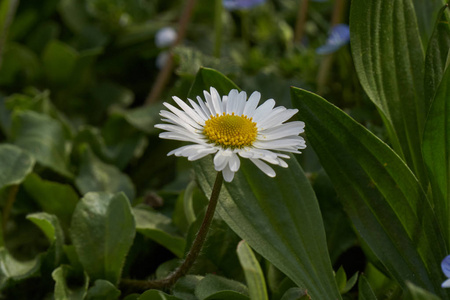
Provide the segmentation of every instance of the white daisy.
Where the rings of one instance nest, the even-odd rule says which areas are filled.
[[[169,109],[160,111],[161,119],[169,124],[156,124],[155,127],[167,131],[159,134],[160,138],[184,141],[194,143],[175,149],[167,154],[186,157],[191,161],[199,159],[209,154],[214,154],[214,166],[217,171],[222,171],[225,181],[231,182],[240,165],[240,157],[249,159],[262,171],[270,177],[275,177],[275,172],[267,163],[284,167],[288,166],[284,160],[289,158],[288,154],[279,153],[278,151],[297,153],[306,147],[305,140],[299,134],[304,132],[304,122],[298,121],[285,122],[299,111],[295,109],[288,109],[282,106],[276,107],[273,99],[268,100],[258,107],[261,95],[258,91],[253,92],[247,101],[247,92],[239,92],[235,89],[230,91],[228,95],[221,98],[216,89],[211,86],[210,93],[204,91],[205,102],[198,96],[198,104],[188,98],[191,107],[178,97],[173,97],[174,101],[178,104],[181,110],[168,103],[163,104]]]

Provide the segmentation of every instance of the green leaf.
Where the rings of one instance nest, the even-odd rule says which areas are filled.
[[[449,19],[448,6],[446,5],[440,9],[438,15],[433,33],[428,44],[425,61],[424,88],[426,100],[431,103],[438,87],[440,83],[445,70],[447,58],[450,47],[450,34]]]
[[[73,212],[77,203],[78,203],[79,197],[73,188],[69,185],[41,179],[37,174],[33,173],[26,178],[23,185],[28,194],[37,202],[44,212],[56,215],[65,229],[69,227]]]
[[[346,283],[346,284],[343,290],[342,289],[342,294],[344,294],[350,291],[357,282],[359,273],[357,271]]]
[[[55,257],[54,261],[55,265],[58,265],[63,255],[64,234],[58,220],[56,216],[43,212],[39,213],[35,213],[27,215],[27,219],[28,219],[38,226],[46,236],[54,249]]]
[[[3,144],[0,147],[0,189],[6,186],[20,184],[24,180],[27,175],[31,173],[34,166],[34,159],[29,154],[18,147],[13,145]]]
[[[238,257],[244,272],[249,291],[250,298],[253,299],[262,299],[260,300],[268,299],[267,290],[264,275],[258,261],[255,256],[252,250],[249,246],[245,241],[241,241],[238,245],[237,250]]]
[[[73,215],[71,229],[71,237],[80,261],[86,271],[92,280],[100,279],[104,279],[116,284],[120,277],[125,259],[133,241],[135,234],[135,222],[131,210],[129,201],[123,193],[116,194],[98,193],[92,192],[86,194],[78,204]]]
[[[311,298],[308,294],[306,290],[303,290],[299,288],[295,287],[293,288],[291,288],[285,292],[280,300],[310,300]]]
[[[19,112],[14,114],[13,119],[11,137],[12,143],[29,152],[36,160],[39,163],[66,177],[72,178],[73,176],[69,169],[69,154],[66,145],[67,142],[63,127],[59,122],[45,115],[36,113],[31,111]]]
[[[203,92],[205,90],[209,91],[210,87],[214,87],[220,95],[227,95],[231,89],[236,89],[240,90],[233,82],[222,74],[217,71],[213,69],[207,68],[200,68],[196,76],[193,84],[189,92],[189,98],[194,99],[199,96],[204,99]]]
[[[68,82],[77,63],[78,55],[77,51],[66,44],[57,40],[53,40],[47,44],[43,52],[42,57],[44,72],[47,78],[51,83],[56,84],[62,84]]]
[[[137,298],[137,300],[180,300],[182,299],[171,295],[169,295],[161,291],[157,290],[147,290],[147,291]]]
[[[16,260],[4,247],[0,247],[0,290],[11,282],[19,281],[27,278],[34,277],[38,275],[41,264],[41,256],[38,256],[31,260],[26,261],[22,261]]]
[[[429,112],[425,128],[423,144],[423,155],[430,179],[432,190],[433,201],[438,218],[448,246],[450,246],[450,230],[449,226],[450,222],[450,206],[449,202],[450,198],[450,164],[450,138],[449,134],[450,130],[450,104],[448,100],[450,96],[450,68],[447,68],[435,96]]]
[[[184,300],[198,300],[198,299],[194,294],[196,287],[203,278],[202,276],[191,275],[187,275],[179,279],[173,287],[172,291],[174,296]]]
[[[87,291],[86,300],[102,300],[106,299],[110,300],[114,300],[118,299],[121,293],[111,282],[105,280],[99,279],[95,281],[93,286]]]
[[[183,257],[186,243],[185,239],[178,234],[178,230],[172,223],[171,219],[162,214],[145,207],[135,207],[133,209],[136,225],[136,231],[153,240],[169,250],[179,258]]]
[[[6,45],[3,54],[0,76],[0,85],[5,86],[15,85],[17,81],[26,82],[24,83],[33,82],[39,74],[41,66],[40,65],[39,60],[35,53],[26,47],[20,44],[11,42]]]
[[[386,126],[395,151],[402,157],[418,177],[423,185],[426,185],[425,171],[420,150],[425,118],[428,107],[424,98],[423,83],[424,69],[424,56],[413,5],[411,0],[394,0],[390,1],[368,0],[352,2],[350,14],[350,24],[352,52],[357,73],[364,90],[380,112]]]
[[[207,300],[212,299],[221,300],[249,300],[248,291],[246,286],[239,282],[225,278],[220,276],[209,274],[199,282],[195,289],[195,293],[196,297],[200,300]],[[253,299],[260,299],[258,298],[250,298]]]
[[[89,277],[85,274],[81,285],[73,286],[74,279],[77,275],[70,266],[66,265],[62,265],[52,272],[52,277],[55,281],[54,296],[55,300],[83,300],[86,295],[89,283]],[[79,282],[78,280],[75,282]]]
[[[134,199],[135,195],[135,188],[130,178],[116,167],[112,165],[104,163],[93,154],[89,146],[85,145],[80,147],[81,163],[79,172],[75,180],[75,184],[82,194],[95,191],[100,191],[113,193],[120,192],[124,192],[129,199]]]
[[[409,282],[407,282],[407,289],[404,296],[404,299],[413,300],[439,300],[442,299],[433,294],[421,288],[416,286],[413,284]]]
[[[128,122],[136,128],[148,134],[155,134],[159,132],[154,126],[162,121],[159,115],[160,110],[165,108],[161,103],[157,103],[142,107],[140,107],[124,111],[119,113],[123,114],[123,116],[127,122]]]
[[[277,178],[270,178],[263,173],[252,163],[242,158],[241,167],[232,183],[223,186],[217,208],[217,212],[228,225],[257,252],[283,272],[299,286],[308,290],[313,298],[324,299],[341,299],[335,281],[327,248],[323,223],[316,197],[312,188],[296,159],[292,156],[289,162],[289,168],[276,168]],[[218,89],[219,94],[227,94],[232,88],[237,88],[228,78],[216,71],[209,69],[200,69],[189,94],[191,98],[201,91],[208,89],[211,85]],[[206,196],[210,195],[216,173],[210,156],[194,163],[197,179]]]
[[[339,109],[317,95],[301,89],[291,88],[293,105],[299,109],[299,118],[305,122],[307,137],[332,181],[349,216],[357,232],[390,274],[394,278],[404,287],[407,280],[442,294],[447,293],[440,288],[440,262],[447,252],[442,234],[436,227],[437,221],[427,198],[416,178],[396,153],[378,138]]]
[[[430,0],[426,1],[418,0],[412,0],[415,8],[415,15],[417,16],[417,20],[418,26],[422,40],[422,45],[428,45],[430,36],[433,29],[432,26],[436,18],[436,13],[439,8],[445,3],[445,0]]]
[[[335,278],[336,276],[336,280],[340,293],[343,294],[343,289],[344,291],[347,281],[347,277],[345,271],[342,266],[341,266],[336,273]]]
[[[362,275],[359,280],[358,287],[359,294],[358,295],[358,300],[377,300],[377,298],[369,283],[364,275]]]
[[[312,297],[324,299],[331,298],[336,299],[340,298],[333,274],[327,250],[323,225],[318,205],[311,187],[296,159],[292,156],[287,169],[277,168],[277,178],[269,178],[250,162],[246,160],[241,160],[241,167],[232,183],[223,186],[217,208],[217,212],[231,228],[255,250],[293,280],[297,285],[308,290]],[[211,158],[207,158],[195,163],[195,169],[200,184],[206,195],[210,194],[216,173]]]

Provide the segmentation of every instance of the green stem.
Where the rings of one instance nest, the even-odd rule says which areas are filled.
[[[2,220],[2,228],[4,234],[6,227],[9,217],[11,211],[14,203],[16,199],[16,197],[19,187],[19,185],[13,185],[9,187],[9,191],[4,208],[3,207]]]
[[[212,191],[210,199],[203,221],[187,255],[181,266],[179,267],[167,277],[163,279],[149,281],[143,280],[122,279],[120,286],[127,291],[143,291],[149,289],[158,289],[163,290],[169,288],[182,276],[186,275],[195,262],[203,246],[214,215],[223,181],[223,176],[220,171],[217,175]]]
[[[219,58],[220,58],[221,54],[222,36],[222,27],[223,29],[222,15],[223,7],[222,0],[216,0],[215,3],[215,20],[214,24],[215,36],[214,53],[214,57]]]

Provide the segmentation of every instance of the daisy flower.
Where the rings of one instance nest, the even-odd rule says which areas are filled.
[[[184,141],[192,143],[169,152],[168,155],[183,156],[192,161],[202,158],[210,154],[214,154],[214,165],[216,171],[222,171],[225,181],[231,182],[240,166],[240,158],[246,158],[253,162],[258,168],[270,177],[274,177],[276,173],[267,163],[284,167],[288,166],[284,159],[290,158],[287,154],[279,152],[302,153],[298,150],[306,147],[305,140],[299,134],[304,132],[304,122],[298,121],[285,122],[297,113],[298,109],[288,109],[281,106],[275,108],[275,101],[271,98],[258,107],[261,96],[260,92],[254,91],[248,99],[245,91],[239,92],[235,89],[230,91],[228,95],[221,97],[215,88],[211,87],[210,92],[204,91],[205,102],[199,95],[196,102],[188,98],[190,106],[178,97],[172,97],[181,109],[167,103],[163,103],[167,109],[160,112],[162,120],[168,124],[158,124],[154,127],[164,130],[159,136],[160,138]]]

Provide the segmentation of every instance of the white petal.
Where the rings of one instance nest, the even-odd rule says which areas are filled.
[[[195,154],[188,157],[189,162],[190,161],[194,161],[204,157],[208,155],[216,152],[218,150],[214,148],[208,148],[203,150]]]
[[[227,182],[231,182],[233,180],[235,173],[236,172],[231,171],[228,165],[222,170],[222,173],[225,181]]]
[[[196,111],[187,105],[184,101],[179,98],[175,96],[172,96],[173,99],[184,111],[190,117],[196,122],[200,124],[203,122],[202,118],[199,117],[198,113],[196,113]]]
[[[224,111],[222,105],[222,100],[219,94],[215,88],[211,87],[210,89],[211,95],[212,104],[214,108],[216,114],[222,115],[223,111]]]
[[[284,168],[287,168],[288,166],[288,165],[285,161],[280,158],[277,158],[278,162],[278,165]]]
[[[258,139],[261,138],[265,140],[276,139],[283,138],[292,135],[292,136],[296,136],[303,132],[304,132],[304,122],[298,121],[294,121],[288,123],[277,126],[278,127],[269,128],[265,130],[261,131],[260,136],[258,136]]]
[[[181,110],[166,102],[164,102],[163,105],[165,106],[183,121],[190,125],[194,127],[198,125],[197,124],[188,114]]]
[[[249,159],[262,171],[267,175],[270,177],[275,177],[276,175],[275,171],[268,165],[265,163],[257,159],[251,159],[253,158]]]
[[[199,153],[211,153],[212,150],[215,150],[210,147],[203,145],[193,144],[195,145],[188,145],[175,149],[171,151],[167,154],[169,156],[173,154],[176,156],[180,156],[187,157],[192,156]]]
[[[237,105],[238,90],[234,89],[230,91],[228,95],[228,99],[225,108],[225,112],[228,114],[232,114],[230,113],[235,112]]]
[[[258,128],[258,129],[262,130],[271,127],[266,125],[266,124],[272,121],[272,119],[277,117],[278,115],[287,110],[285,107],[276,107],[270,111],[267,115],[261,117],[259,121],[257,122]]]
[[[268,128],[276,126],[281,124],[289,119],[299,111],[296,109],[288,109],[280,113],[275,116],[271,117],[270,119],[265,122],[265,128]]]
[[[236,99],[236,103],[235,114],[240,116],[241,115],[242,115],[244,110],[247,98],[247,95],[245,91],[241,91]]]
[[[255,112],[255,110],[260,100],[261,96],[262,95],[258,92],[256,91],[252,93],[245,105],[244,112],[242,113],[250,118],[251,118]]]
[[[214,164],[216,171],[220,171],[224,169],[227,166],[232,154],[231,151],[225,150],[219,150],[215,156],[214,159]]]
[[[182,141],[193,142],[202,142],[201,140],[193,136],[172,132],[164,132],[159,134],[159,137],[165,139],[170,139]]]
[[[258,123],[261,119],[266,117],[272,110],[275,105],[275,101],[272,99],[267,99],[262,105],[258,107],[253,115],[253,120]]]
[[[168,111],[167,111],[164,110],[160,112],[160,116],[165,118],[168,120],[170,120],[170,123],[176,124],[185,128],[189,130],[192,130],[193,128],[202,129],[203,127],[202,125],[195,123],[188,123],[176,115]]]
[[[202,97],[197,96],[197,100],[199,105],[204,112],[208,119],[211,115],[212,115],[212,113],[209,109],[205,104],[205,102],[200,98]]]
[[[229,163],[229,167],[231,171],[236,172],[239,170],[240,166],[240,160],[238,156],[237,156],[234,152],[230,158]]]
[[[197,104],[192,100],[190,99],[188,99],[191,105],[197,113],[202,120],[205,121],[208,119],[209,119],[209,115],[206,115],[204,110]],[[204,123],[203,121],[202,126]]]

